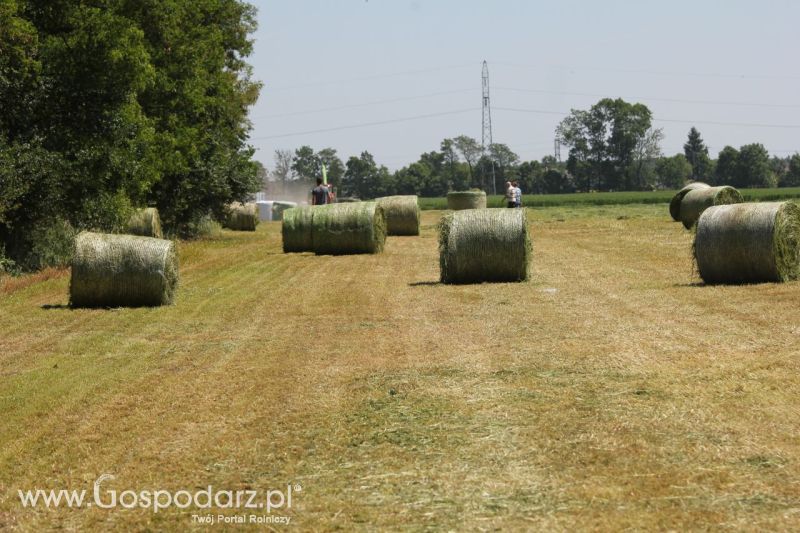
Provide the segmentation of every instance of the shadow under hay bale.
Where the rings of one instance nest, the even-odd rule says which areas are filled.
[[[379,253],[383,251],[386,235],[386,219],[383,209],[374,202],[361,202],[357,203],[334,204],[312,207],[312,239],[313,251],[317,254],[328,254],[332,255],[370,253]]]
[[[236,203],[228,206],[226,217],[223,225],[225,228],[237,231],[255,231],[259,221],[258,209],[255,203],[241,204]]]
[[[142,209],[136,209],[129,220],[127,228],[127,233],[134,235],[152,237],[162,239],[163,235],[159,213],[157,208],[144,208]]]
[[[743,199],[740,193],[735,188],[728,186],[719,186],[706,188],[694,189],[687,192],[683,198],[680,205],[680,215],[681,221],[686,229],[692,228],[696,223],[702,213],[708,208],[712,206],[742,203]]]
[[[710,188],[710,185],[700,182],[694,182],[686,185],[675,194],[671,200],[669,206],[669,211],[673,221],[681,221],[680,214],[680,209],[681,203],[684,197],[689,191],[697,189],[703,189]]]
[[[695,259],[701,278],[708,284],[725,283],[780,282],[798,279],[800,272],[800,207],[791,202],[765,202],[715,206],[707,209],[698,220],[694,244]]]
[[[131,307],[168,305],[173,303],[179,277],[177,253],[173,241],[146,237],[83,232],[76,237],[70,284],[70,306],[75,307]]]
[[[485,191],[455,191],[447,193],[447,209],[452,210],[477,209],[484,209],[487,205],[487,199]]]
[[[313,251],[312,232],[312,227],[313,207],[309,206],[290,208],[283,212],[282,227],[282,240],[284,253],[301,252]]]
[[[394,235],[398,236],[409,235],[414,236],[419,235],[420,227],[420,210],[418,204],[418,199],[416,195],[409,195],[405,196],[394,196],[384,197],[376,199],[376,203],[383,208],[386,217],[387,235]]]
[[[474,283],[490,281],[526,281],[529,277],[529,267],[531,251],[531,243],[528,230],[526,210],[522,209],[481,209],[479,210],[466,210],[445,215],[441,223],[439,236],[440,278],[442,283]]]

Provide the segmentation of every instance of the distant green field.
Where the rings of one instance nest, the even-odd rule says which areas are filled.
[[[676,191],[634,191],[632,192],[609,192],[533,195],[523,195],[523,205],[530,207],[544,207],[578,205],[610,205],[633,204],[649,204],[668,203]],[[800,188],[766,188],[764,189],[742,189],[741,191],[746,201],[767,201],[800,198]],[[446,198],[439,198],[419,198],[420,209],[447,209]],[[500,195],[489,195],[487,199],[487,207],[502,207],[505,199]]]

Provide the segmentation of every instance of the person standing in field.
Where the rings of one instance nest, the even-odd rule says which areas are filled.
[[[329,197],[329,189],[323,185],[323,181],[321,177],[316,179],[317,186],[311,190],[312,196],[312,205],[324,205],[328,203]]]
[[[516,198],[515,191],[511,181],[505,183],[506,187],[505,198],[508,208],[512,208],[516,207]]]
[[[518,185],[518,181],[513,181],[512,183],[514,198],[514,207],[518,208],[522,208],[522,193],[521,189]]]

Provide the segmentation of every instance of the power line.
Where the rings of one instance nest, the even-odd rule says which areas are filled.
[[[695,100],[653,97],[644,96],[620,95],[615,96],[606,94],[543,90],[537,89],[529,89],[502,87],[495,87],[495,90],[529,93],[544,94],[579,96],[583,96],[597,98],[620,98],[635,99],[679,103],[684,103],[710,105],[727,105],[778,108],[800,108],[800,104],[776,104],[751,102],[729,101]]]
[[[260,140],[281,138],[311,134],[361,128],[387,124],[399,123],[435,117],[459,114],[476,111],[475,107],[464,109],[406,117],[394,119],[342,126],[311,130],[295,132],[283,134],[255,137],[250,137],[250,140]]]
[[[458,90],[446,91],[425,94],[421,95],[382,100],[324,108],[320,108],[312,110],[290,112],[252,117],[251,120],[257,120],[267,118],[275,118],[295,116],[334,111],[392,103],[415,100],[433,97],[471,92],[475,92],[475,89],[462,89]]]

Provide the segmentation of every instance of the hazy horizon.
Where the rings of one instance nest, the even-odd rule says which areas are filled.
[[[800,150],[800,104],[797,100],[800,76],[790,59],[800,42],[793,25],[800,12],[800,5],[788,1],[628,2],[623,1],[546,3],[504,0],[495,2],[342,0],[335,2],[307,0],[292,2],[252,1],[259,11],[254,55],[249,58],[256,78],[264,83],[259,101],[250,114],[254,126],[250,143],[257,148],[256,158],[272,170],[274,150],[310,145],[315,149],[334,147],[343,161],[367,149],[379,163],[395,170],[416,160],[421,153],[438,149],[442,139],[464,134],[481,139],[481,65],[485,59],[489,65],[494,142],[505,143],[525,161],[554,154],[554,128],[571,109],[587,109],[604,96],[645,103],[654,114],[654,127],[664,128],[663,154],[680,153],[690,127],[698,127],[713,157],[725,146],[762,142],[772,155],[785,156]]]

